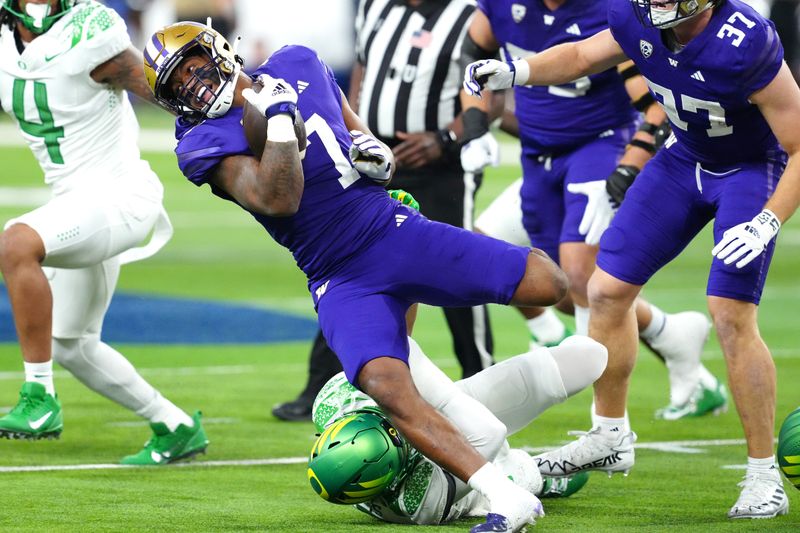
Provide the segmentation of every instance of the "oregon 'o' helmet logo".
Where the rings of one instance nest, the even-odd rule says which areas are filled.
[[[407,448],[405,443],[387,419],[375,412],[358,412],[346,416],[330,425],[319,437],[312,447],[307,474],[312,489],[324,499],[336,504],[354,504],[370,500],[385,490],[395,479],[405,466],[407,458]]]

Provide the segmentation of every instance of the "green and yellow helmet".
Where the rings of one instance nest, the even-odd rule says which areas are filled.
[[[319,437],[312,448],[308,464],[308,479],[314,491],[327,501],[339,504],[355,504],[370,500],[385,490],[405,467],[408,459],[408,446],[388,420],[373,410],[349,414],[329,426]]]
[[[49,30],[52,25],[76,4],[76,0],[58,0],[58,10],[52,14],[52,7],[49,2],[45,4],[26,3],[24,13],[20,7],[20,0],[4,0],[2,3],[2,8],[15,17],[29,30],[36,34],[41,34]]]
[[[208,24],[204,25],[192,22],[179,22],[160,29],[148,40],[143,53],[145,76],[156,100],[164,106],[191,122],[198,122],[206,117],[215,118],[226,114],[233,102],[236,84],[243,62],[229,42]],[[182,61],[193,56],[207,58],[206,63],[193,71],[190,80],[175,90],[170,86],[170,78]],[[207,93],[212,95],[209,99]]]
[[[715,6],[720,4],[725,0],[631,0],[636,14],[639,20],[645,27],[670,28]]]

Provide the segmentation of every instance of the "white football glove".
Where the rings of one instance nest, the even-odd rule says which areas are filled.
[[[528,81],[530,73],[529,65],[525,59],[516,60],[511,63],[490,59],[477,61],[469,64],[465,69],[463,86],[468,95],[480,97],[480,92],[485,88],[491,90],[498,90],[510,88],[516,85],[524,85]]]
[[[391,177],[391,158],[384,148],[384,146],[373,137],[358,130],[351,130],[350,134],[353,138],[353,142],[349,149],[349,155],[350,159],[357,171],[365,175],[374,181],[381,183],[385,183],[389,181]]]
[[[736,267],[740,269],[748,264],[765,250],[767,246],[780,229],[781,224],[775,213],[765,208],[761,213],[748,222],[737,225],[725,231],[721,240],[712,250],[712,255],[728,265],[737,260]]]
[[[265,116],[269,119],[279,114],[286,114],[294,118],[296,111],[296,107],[298,96],[294,88],[287,82],[281,78],[276,79],[262,73],[258,78],[264,87],[257,94],[252,88],[243,89],[242,96]]]
[[[497,166],[499,163],[499,144],[490,132],[483,133],[483,135],[468,142],[461,148],[460,157],[462,167],[465,172],[479,173],[487,166]]]
[[[611,202],[611,198],[606,189],[606,179],[581,183],[569,183],[566,188],[570,193],[586,195],[588,200],[579,228],[579,233],[585,236],[586,244],[597,245],[603,233],[608,227],[615,213]]]

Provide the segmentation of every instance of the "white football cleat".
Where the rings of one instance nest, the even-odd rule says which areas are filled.
[[[728,518],[737,519],[744,518],[757,519],[772,518],[778,515],[783,515],[788,513],[789,504],[787,496],[783,488],[783,483],[776,468],[773,473],[747,473],[742,481],[737,485],[743,488],[737,501],[727,514]]]
[[[537,461],[541,475],[554,477],[567,476],[583,471],[596,470],[607,472],[610,477],[612,473],[621,472],[626,476],[634,464],[635,454],[633,445],[637,438],[634,432],[623,432],[617,440],[610,442],[600,434],[600,428],[595,428],[587,432],[569,432],[570,435],[579,435],[578,439],[558,449],[538,455],[533,457]]]

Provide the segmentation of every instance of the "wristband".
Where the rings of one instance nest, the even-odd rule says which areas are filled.
[[[638,139],[633,139],[629,142],[629,146],[637,147],[645,150],[652,154],[655,154],[657,150],[654,144]]]
[[[282,113],[268,119],[267,126],[267,140],[271,142],[287,142],[289,141],[296,140],[293,118],[286,114]]]
[[[516,86],[526,85],[530,76],[530,67],[526,59],[520,59],[511,62],[509,65],[513,73],[513,85]]]
[[[464,143],[480,137],[489,131],[488,117],[487,113],[476,107],[471,107],[462,113],[462,117],[464,132],[463,131],[464,138],[460,141]]]
[[[288,115],[294,120],[296,113],[296,104],[291,102],[279,102],[268,107],[265,112],[265,116],[269,119],[275,116],[280,114],[284,114]]]

